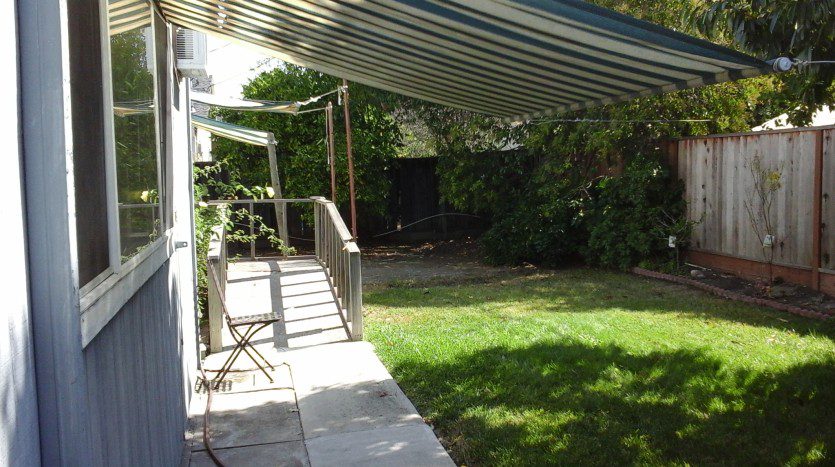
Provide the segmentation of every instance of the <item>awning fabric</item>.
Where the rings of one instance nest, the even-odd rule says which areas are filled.
[[[213,134],[237,141],[259,146],[267,147],[275,141],[271,140],[270,133],[213,119],[192,115],[192,123],[195,127],[203,129]]]
[[[113,106],[114,114],[120,117],[127,117],[135,115],[153,113],[154,109],[154,102],[151,100],[145,100],[141,101],[136,101],[114,102]]]
[[[244,99],[229,97],[225,97],[207,93],[199,92],[191,92],[190,95],[191,100],[203,103],[208,105],[241,111],[251,111],[281,113],[297,114],[301,111],[301,107],[316,102],[323,97],[338,91],[336,90],[301,101],[271,101]]]
[[[233,110],[248,111],[256,111],[295,114],[298,110],[297,102],[287,101],[266,101],[246,100],[229,97],[225,97],[212,94],[197,92],[190,92],[191,100],[217,107],[221,107]]]
[[[108,22],[110,29],[110,36],[133,30],[151,26],[151,21],[150,8],[146,0],[110,0],[107,5],[108,17]]]
[[[279,59],[353,81],[442,104],[513,119],[525,119],[718,82],[755,76],[771,70],[767,62],[578,0],[256,0],[158,0],[167,19],[180,26],[260,46]]]

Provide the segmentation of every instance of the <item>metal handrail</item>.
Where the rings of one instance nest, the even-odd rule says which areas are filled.
[[[313,197],[314,204],[315,236],[315,244],[316,258],[325,270],[330,283],[346,321],[349,325],[349,330],[352,340],[361,340],[363,333],[361,269],[360,251],[343,220],[336,207],[332,202],[321,197]]]
[[[273,204],[280,203],[278,204],[301,203],[310,203],[315,201],[310,198],[284,198],[276,199],[268,198],[266,199],[232,199],[224,200],[218,199],[205,201],[209,205],[239,204],[263,204],[268,203]]]

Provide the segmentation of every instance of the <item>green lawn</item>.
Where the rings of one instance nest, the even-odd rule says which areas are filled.
[[[835,325],[727,301],[687,288],[628,275],[585,268],[530,276],[513,277],[474,284],[398,286],[368,290],[365,294],[367,338],[374,343],[384,363],[427,421],[433,424],[458,463],[474,465],[617,464],[835,464]]]

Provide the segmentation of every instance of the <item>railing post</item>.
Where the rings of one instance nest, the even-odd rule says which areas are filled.
[[[250,245],[250,255],[252,260],[254,260],[256,255],[255,254],[255,248],[254,225],[254,204],[251,200],[249,203],[249,223]]]
[[[221,287],[224,287],[226,283],[226,264],[225,231],[224,226],[220,225],[212,228],[212,236],[207,256],[208,302],[209,342],[209,350],[213,353],[222,351],[222,313],[221,294],[224,290],[218,291],[214,281],[212,275],[216,274]]]
[[[323,262],[323,242],[322,229],[323,225],[322,208],[322,202],[325,198],[318,196],[309,197],[313,202],[314,232],[315,255],[320,262]]]
[[[322,258],[322,253],[320,249],[319,232],[321,222],[319,219],[319,204],[315,200],[313,203],[313,248],[315,252],[317,261]]]
[[[351,326],[351,336],[353,340],[362,340],[363,335],[362,296],[362,284],[361,263],[360,250],[354,242],[348,243],[348,257],[349,261],[348,270],[348,280],[349,300],[348,307]]]

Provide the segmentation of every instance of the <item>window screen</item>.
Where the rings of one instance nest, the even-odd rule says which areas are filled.
[[[103,68],[98,0],[79,0],[67,3],[68,13],[73,144],[73,159],[75,186],[77,248],[80,286],[85,285],[109,268],[109,238],[108,233],[104,122]]]

